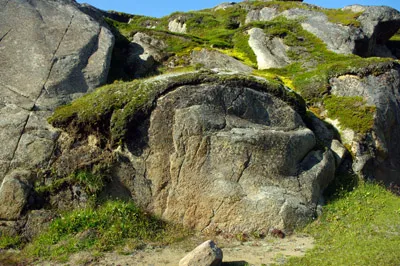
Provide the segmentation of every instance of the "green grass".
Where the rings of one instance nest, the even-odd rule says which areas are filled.
[[[52,183],[48,185],[44,185],[38,184],[35,186],[35,190],[38,194],[43,195],[48,193],[53,194],[58,192],[67,186],[78,184],[84,189],[87,194],[91,196],[95,196],[100,193],[106,184],[107,180],[107,175],[101,171],[103,170],[95,170],[99,167],[94,166],[94,171],[84,170],[77,170],[73,173],[65,177],[61,178],[56,178]]]
[[[6,234],[5,234],[0,231],[0,249],[19,248],[21,244],[21,240],[20,236],[10,236]]]
[[[53,221],[47,231],[41,234],[36,238],[22,251],[24,256],[34,259],[47,260],[67,261],[70,254],[81,251],[88,250],[93,253],[107,251],[128,243],[133,249],[147,243],[155,243],[162,245],[176,241],[186,236],[188,232],[180,228],[176,227],[144,212],[131,202],[113,201],[104,204],[97,208],[78,209],[68,213],[62,214],[61,217]]]
[[[362,133],[363,134],[367,132],[373,127],[374,121],[374,115],[376,110],[376,106],[368,106],[363,98],[359,96],[355,97],[343,97],[331,95],[324,100],[325,107],[328,111],[328,116],[334,119],[338,119],[340,123],[340,127],[345,128],[351,129],[358,133]]]
[[[316,240],[316,244],[315,248],[307,252],[305,256],[300,258],[289,258],[287,265],[363,265],[367,266],[384,265],[390,266],[398,265],[400,258],[399,248],[400,244],[400,198],[387,191],[385,188],[376,184],[366,183],[360,185],[353,191],[340,198],[329,203],[325,206],[323,215],[316,221],[308,226],[304,231],[312,235]]]

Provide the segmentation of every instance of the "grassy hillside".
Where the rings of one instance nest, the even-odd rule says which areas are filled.
[[[323,215],[305,229],[305,231],[316,239],[316,247],[310,251],[306,253],[305,257],[289,259],[286,265],[359,265],[370,266],[380,265],[391,266],[398,265],[400,260],[400,253],[398,249],[400,245],[400,197],[396,196],[378,184],[366,183],[360,185],[350,192],[344,194],[340,197],[331,201],[325,206]]]

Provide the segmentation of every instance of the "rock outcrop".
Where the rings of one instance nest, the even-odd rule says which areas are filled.
[[[280,68],[289,64],[290,60],[286,52],[290,49],[283,42],[283,40],[277,37],[270,38],[270,36],[267,36],[262,29],[256,28],[252,28],[249,32],[250,37],[249,40],[249,45],[253,50],[257,58],[258,69]]]
[[[355,13],[360,13],[357,19],[361,26],[345,25],[331,22],[326,14],[320,9],[311,10],[310,8],[296,8],[280,11],[276,8],[272,7],[266,7],[249,11],[246,18],[246,23],[257,21],[270,21],[280,16],[290,19],[300,19],[302,27],[316,36],[326,44],[328,49],[336,53],[345,54],[357,54],[365,57],[370,56],[375,56],[392,57],[391,52],[386,48],[385,44],[397,31],[400,27],[400,13],[395,9],[388,7],[372,7],[366,6],[354,5],[343,8],[343,10],[350,10]]]
[[[376,106],[376,110],[372,132],[362,137],[352,134],[351,139],[345,140],[352,147],[352,151],[355,156],[354,170],[365,178],[372,179],[383,180],[388,186],[391,182],[400,183],[400,142],[398,136],[400,136],[400,68],[397,66],[378,75],[368,75],[364,77],[360,77],[356,75],[346,75],[331,79],[330,83],[332,87],[331,93],[340,96],[362,96],[369,105]]]
[[[113,34],[101,23],[80,11],[80,6],[74,1],[65,0],[53,1],[43,0],[33,1],[12,1],[0,0],[0,61],[2,62],[0,74],[0,114],[1,118],[0,140],[2,144],[0,148],[0,181],[4,181],[2,185],[3,189],[8,188],[25,196],[26,187],[16,179],[3,178],[7,173],[11,173],[16,168],[36,170],[48,165],[58,133],[47,123],[46,119],[58,105],[65,104],[102,84],[106,82],[114,39]],[[18,209],[7,215],[2,215],[1,219],[16,219],[23,206],[18,205]],[[4,193],[0,197],[6,197]]]
[[[236,72],[245,73],[250,73],[254,70],[240,61],[222,53],[217,51],[211,50],[203,49],[199,51],[195,50],[191,52],[191,61],[192,65],[199,65],[205,68],[210,69],[216,69]]]
[[[127,136],[122,145],[116,152],[119,160],[113,171],[113,178],[119,180],[141,206],[167,219],[204,232],[242,232],[265,231],[271,227],[292,230],[298,226],[306,224],[314,215],[322,191],[333,178],[336,166],[332,151],[319,149],[314,134],[303,121],[305,113],[304,104],[296,94],[279,85],[250,77],[207,73],[160,77],[144,81],[143,85],[152,90],[151,95],[162,95],[149,100],[156,107],[146,112],[140,110],[142,120],[133,127],[126,124]],[[82,148],[74,146],[73,150],[61,151],[62,155],[57,161],[66,161],[69,155]],[[60,118],[59,123],[56,118],[53,123],[68,127],[69,117]],[[163,91],[154,92],[159,84],[163,84]],[[133,121],[134,114],[127,114],[127,121]],[[81,112],[72,105],[71,112]],[[95,100],[102,100],[99,94]],[[102,119],[109,119],[109,114]],[[99,123],[107,124],[107,120]]]

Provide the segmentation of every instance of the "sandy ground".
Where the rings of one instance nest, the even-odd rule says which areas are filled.
[[[258,265],[274,263],[282,264],[285,260],[285,257],[292,256],[300,256],[304,255],[305,251],[313,247],[314,240],[310,237],[297,235],[299,236],[291,236],[283,239],[271,238],[260,240],[255,240],[243,243],[236,240],[214,239],[218,246],[222,248],[223,252],[223,265],[239,266],[248,264],[251,265]],[[95,257],[89,253],[83,252],[73,255],[68,263],[64,264],[58,264],[47,262],[36,264],[41,266],[78,265],[123,266],[130,266],[134,265],[143,266],[177,266],[182,258],[195,247],[207,239],[196,238],[192,238],[183,242],[166,247],[160,248],[148,247],[143,250],[128,252],[117,252],[107,253],[100,257]]]

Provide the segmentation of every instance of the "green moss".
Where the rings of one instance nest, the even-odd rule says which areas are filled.
[[[338,119],[341,127],[351,129],[359,133],[365,133],[372,129],[374,122],[374,115],[376,110],[376,106],[370,106],[366,105],[366,101],[361,97],[343,97],[331,95],[324,100],[325,106],[328,111],[329,118]]]
[[[106,251],[130,241],[136,242],[138,247],[140,243],[158,242],[160,244],[165,244],[178,240],[188,233],[184,230],[174,226],[144,212],[131,202],[114,201],[108,202],[96,208],[90,208],[75,210],[71,212],[65,213],[51,223],[48,230],[44,232],[34,239],[32,243],[27,246],[23,252],[24,255],[33,259],[67,261],[70,254],[86,250],[93,252],[100,251]]]
[[[361,27],[361,23],[356,19],[363,13],[361,12],[352,12],[351,10],[335,9],[322,9],[322,13],[323,11],[327,16],[330,22],[331,22],[344,25],[345,26]]]
[[[379,185],[367,183],[359,185],[355,190],[332,202],[327,204],[324,208],[323,216],[309,226],[304,230],[316,239],[316,247],[306,253],[304,257],[290,258],[285,265],[393,265],[397,265],[400,260],[400,253],[397,251],[400,244],[400,227],[398,221],[400,218],[400,198],[395,196]]]
[[[48,120],[53,126],[64,128],[78,138],[81,136],[84,137],[95,132],[110,140],[112,144],[116,144],[125,138],[129,130],[142,120],[149,112],[154,105],[155,100],[163,93],[183,85],[194,85],[213,82],[214,83],[248,86],[261,91],[269,92],[286,101],[302,114],[305,114],[305,105],[301,98],[295,93],[285,90],[283,86],[277,81],[272,80],[268,81],[262,81],[250,76],[236,75],[217,75],[206,71],[173,76],[162,79],[152,79],[107,85],[98,89],[92,93],[76,100],[68,105],[57,108],[55,112]]]

